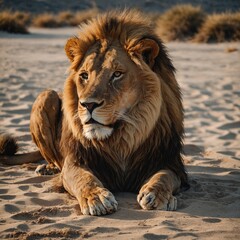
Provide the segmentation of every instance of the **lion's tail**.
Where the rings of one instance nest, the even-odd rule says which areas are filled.
[[[0,163],[3,163],[9,165],[17,165],[27,163],[31,163],[39,161],[43,159],[43,158],[40,152],[38,151],[36,151],[28,153],[20,154],[16,154],[18,150],[18,146],[17,142],[15,138],[9,135],[5,134],[0,134]]]

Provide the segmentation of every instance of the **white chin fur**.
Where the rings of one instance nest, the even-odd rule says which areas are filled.
[[[83,133],[86,138],[90,140],[96,139],[97,140],[103,140],[107,138],[112,134],[113,130],[114,129],[106,126],[104,126],[97,124],[89,124],[84,126],[83,127]]]

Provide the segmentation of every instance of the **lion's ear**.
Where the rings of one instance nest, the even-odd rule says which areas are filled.
[[[152,68],[155,62],[155,58],[158,56],[159,52],[159,46],[157,42],[155,40],[146,38],[147,39],[144,39],[140,40],[134,48],[134,52],[140,54],[145,62]]]
[[[68,39],[68,40],[65,46],[65,50],[66,54],[70,60],[71,61],[73,61],[75,56],[76,56],[76,54],[79,49],[79,39],[76,37],[75,37]]]

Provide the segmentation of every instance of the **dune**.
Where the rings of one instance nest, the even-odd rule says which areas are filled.
[[[183,99],[185,110],[185,148],[184,159],[189,175],[191,188],[187,191],[177,195],[178,201],[178,210],[173,212],[161,211],[146,211],[141,209],[137,203],[135,194],[129,193],[116,193],[115,196],[119,203],[119,210],[114,214],[100,217],[86,216],[81,214],[77,201],[66,193],[52,188],[55,176],[37,176],[34,171],[37,166],[42,163],[27,164],[19,166],[7,166],[0,163],[0,239],[160,239],[239,239],[240,235],[240,127],[240,87],[239,83],[240,71],[240,43],[211,44],[167,43],[170,55],[177,70],[176,75],[183,92]],[[1,68],[0,83],[0,131],[12,134],[16,137],[20,145],[20,152],[26,153],[37,149],[31,140],[29,129],[29,120],[32,103],[36,97],[43,89],[51,88],[61,92],[67,74],[68,62],[64,52],[64,45],[68,37],[77,33],[77,29],[73,28],[53,29],[38,29],[30,28],[30,35],[13,35],[0,32],[0,64]],[[227,51],[233,48],[237,51]]]

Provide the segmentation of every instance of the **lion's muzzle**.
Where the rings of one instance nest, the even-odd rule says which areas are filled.
[[[92,101],[80,101],[81,106],[87,109],[89,111],[90,115],[93,111],[95,109],[98,107],[102,106],[104,102],[104,101],[99,102],[101,103],[94,101],[96,102]]]
[[[109,124],[105,121],[107,120],[99,114],[98,113],[101,108],[104,108],[104,100],[100,101],[98,101],[94,99],[89,99],[85,100],[81,99],[79,102],[79,114],[81,121],[83,125],[83,133],[86,138],[90,140],[97,139],[97,140],[101,140],[105,139],[111,135],[113,131],[113,124]]]

